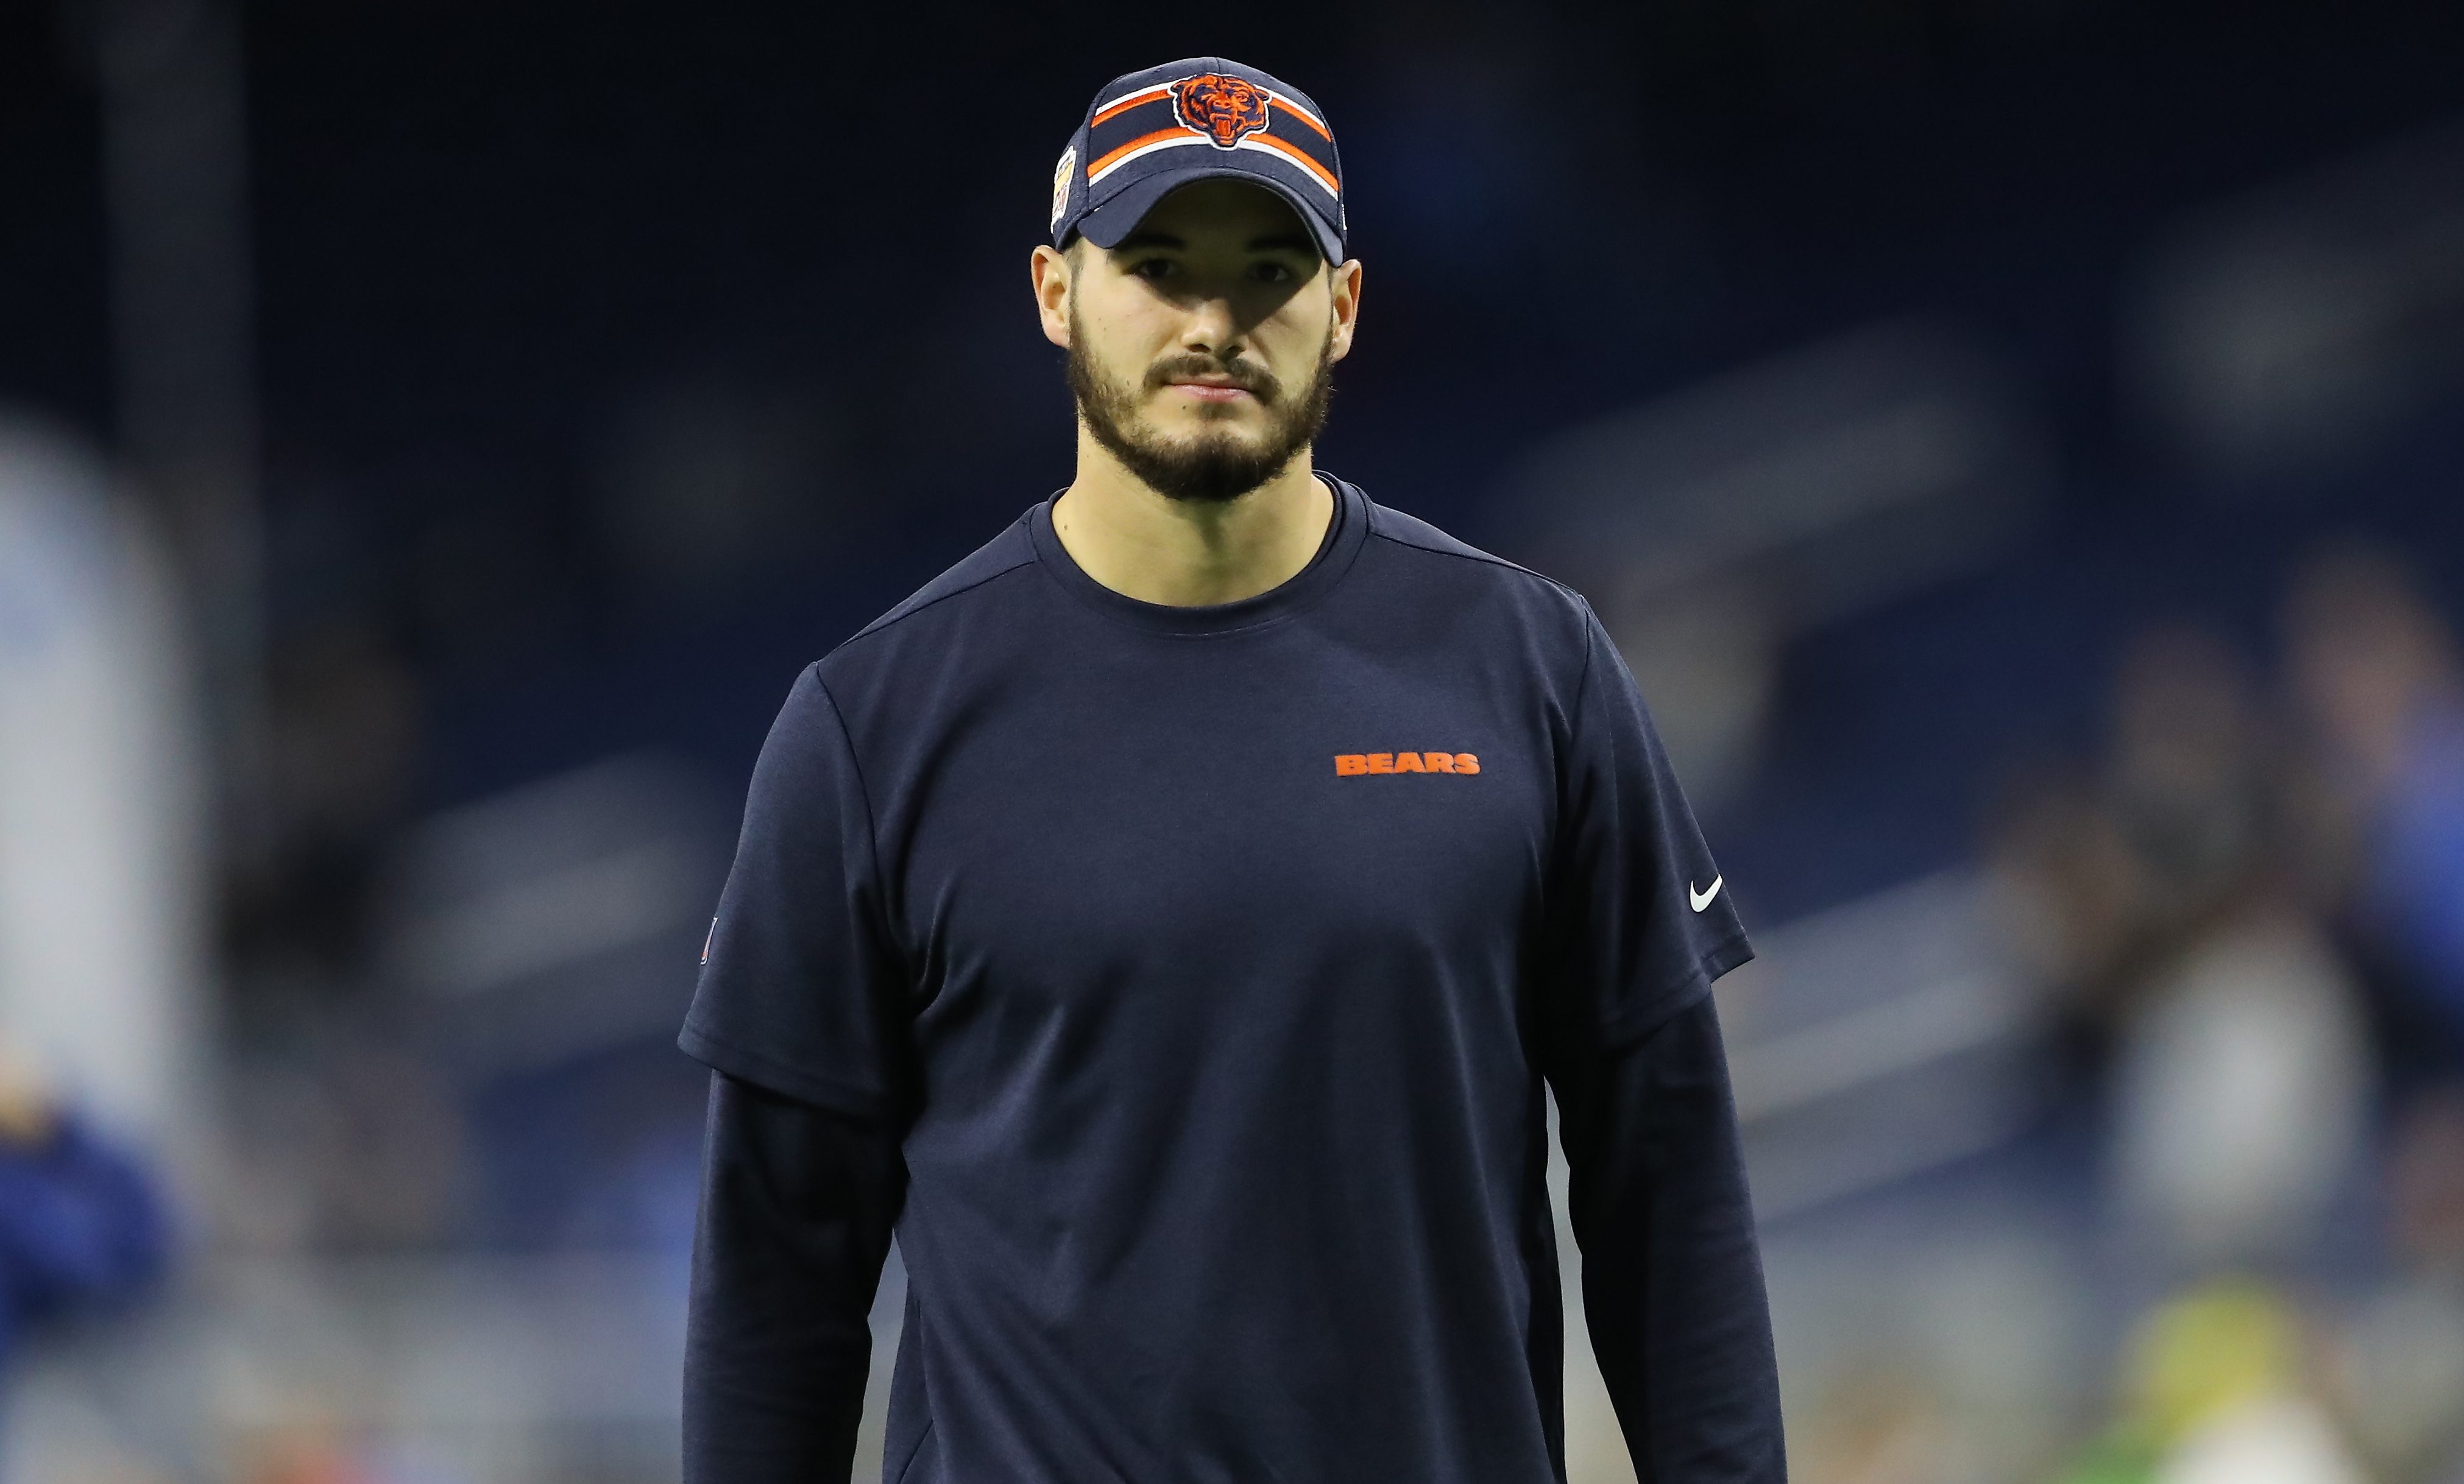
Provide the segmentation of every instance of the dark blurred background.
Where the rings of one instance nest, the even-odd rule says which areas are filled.
[[[1070,478],[1068,397],[1023,292],[1057,151],[1105,78],[1183,54],[1233,55],[1309,89],[1342,141],[1367,312],[1318,460],[1398,507],[1585,590],[1634,665],[1764,957],[1721,986],[1774,1291],[1797,1475],[1815,1484],[2464,1481],[2464,11],[2427,5],[1978,0],[1396,7],[1173,17],[1084,11],[20,0],[0,11],[0,1477],[12,1481],[667,1480],[703,1075],[671,1046],[755,751],[796,671]],[[1634,1477],[1579,1340],[1568,1409],[1575,1484]]]

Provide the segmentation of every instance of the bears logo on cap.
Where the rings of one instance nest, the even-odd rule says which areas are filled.
[[[1235,149],[1245,137],[1265,131],[1269,124],[1268,97],[1265,91],[1244,78],[1209,72],[1179,80],[1171,86],[1176,119],[1184,128],[1205,135],[1218,149]]]

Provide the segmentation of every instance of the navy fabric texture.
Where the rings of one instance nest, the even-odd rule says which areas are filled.
[[[1551,1058],[1551,1080],[1560,1107],[1560,1135],[1570,1164],[1569,1216],[1581,1253],[1584,1313],[1593,1347],[1640,1480],[1658,1484],[1784,1484],[1786,1473],[1775,1356],[1726,1058],[1713,999],[1705,995],[1675,1015],[1632,1050],[1575,1046]]]
[[[1702,995],[1634,1046],[1573,1048],[1551,1061],[1573,1173],[1571,1217],[1587,1261],[1582,1277],[1591,1339],[1641,1477],[1659,1484],[1785,1484],[1785,1458],[1770,1324],[1713,998]],[[849,1473],[870,1358],[867,1322],[905,1182],[896,1125],[795,1102],[714,1072],[685,1370],[684,1484],[802,1484]],[[1551,1323],[1554,1275],[1534,1272],[1533,1394],[1552,1386],[1562,1337]],[[933,1476],[929,1437],[919,1431],[915,1449],[885,1458],[886,1479]],[[1375,1438],[1301,1446],[1315,1456],[1375,1457]]]
[[[714,1072],[706,1124],[703,1179],[694,1240],[682,1413],[683,1484],[803,1484],[849,1476],[872,1352],[869,1318],[905,1189],[896,1130],[891,1124],[847,1117]]]
[[[1266,595],[1220,607],[1161,608],[1103,588],[1061,550],[1046,503],[805,672],[790,695],[756,771],[740,845],[681,1045],[729,1077],[890,1131],[907,1180],[897,1232],[912,1288],[891,1407],[891,1480],[1288,1479],[1542,1480],[1562,1475],[1555,1256],[1545,1183],[1544,1077],[1571,1086],[1687,1009],[1750,950],[1624,666],[1581,598],[1333,482],[1337,522],[1310,566]],[[1766,1333],[1758,1274],[1717,1323]],[[1632,1189],[1612,1139],[1585,1157],[1601,1189]],[[1742,1205],[1713,1222],[1752,1255]]]

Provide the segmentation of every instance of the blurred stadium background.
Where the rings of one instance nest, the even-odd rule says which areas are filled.
[[[1768,1252],[1797,1477],[1809,1484],[2453,1484],[2464,1479],[2464,11],[2431,5],[2125,4],[2118,0],[1698,0],[1592,9],[1423,4],[1177,18],[997,10],[183,0],[28,0],[0,9],[0,1469],[5,1484],[632,1484],[670,1479],[703,1076],[671,1046],[754,752],[795,671],[1068,477],[1067,398],[1023,293],[1055,152],[1102,78],[1173,55],[1228,52],[1308,85],[1343,129],[1369,312],[1321,460],[1381,497],[1584,588],[1639,671],[1764,957],[1721,986]],[[1579,1340],[1568,1403],[1574,1484],[1634,1478]]]

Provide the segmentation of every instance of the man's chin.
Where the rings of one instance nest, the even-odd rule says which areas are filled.
[[[1288,466],[1297,449],[1279,460],[1247,440],[1206,439],[1160,441],[1146,445],[1132,467],[1155,488],[1172,498],[1198,503],[1224,503],[1252,491]]]
[[[1263,456],[1270,441],[1264,430],[1227,426],[1220,425],[1180,431],[1165,431],[1149,425],[1139,442],[1152,454],[1178,462],[1251,462]]]

